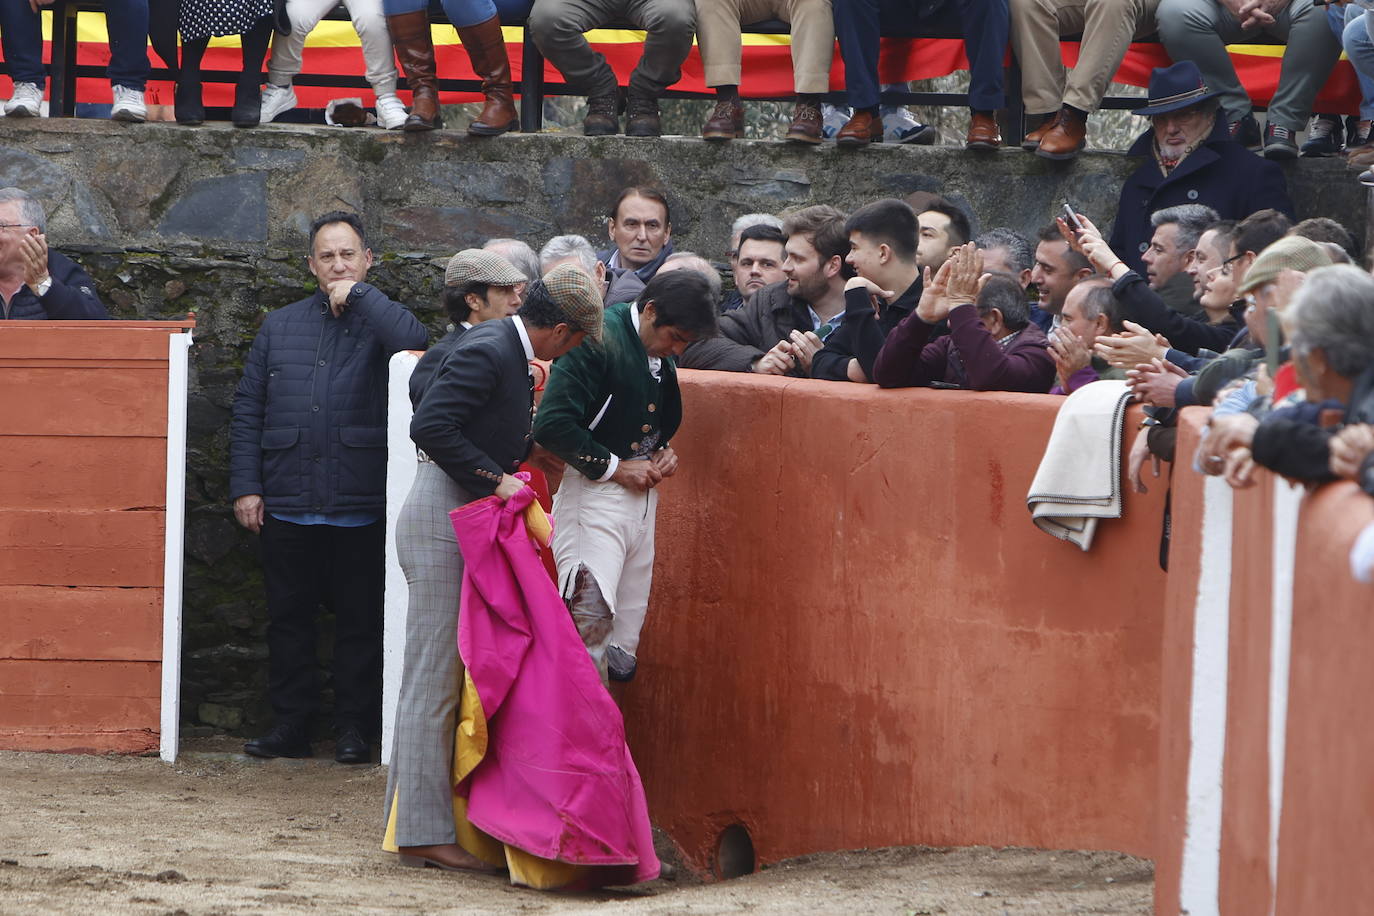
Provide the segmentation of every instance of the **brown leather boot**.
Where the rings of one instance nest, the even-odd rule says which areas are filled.
[[[1036,151],[1038,156],[1057,161],[1062,161],[1074,158],[1085,147],[1086,129],[1086,119],[1068,108],[1063,108],[1060,113],[1053,127],[1043,135]]]
[[[474,71],[483,81],[482,85],[485,101],[482,111],[468,126],[468,133],[477,136],[493,136],[519,129],[519,117],[513,101],[513,90],[509,60],[498,15],[469,27],[457,29],[460,39],[471,61]]]
[[[1059,110],[1046,115],[1032,116],[1040,119],[1037,127],[1026,134],[1021,143],[1022,149],[1033,152],[1038,148],[1041,138],[1054,127],[1061,113]]]
[[[416,12],[388,15],[387,21],[396,55],[401,64],[412,92],[411,113],[404,126],[405,131],[423,131],[443,127],[439,112],[435,57],[427,8]]]

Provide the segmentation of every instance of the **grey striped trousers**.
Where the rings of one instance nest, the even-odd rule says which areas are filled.
[[[397,552],[409,589],[402,674],[383,824],[389,816],[393,798],[398,801],[395,841],[400,847],[455,843],[451,777],[458,705],[463,671],[457,648],[457,628],[463,564],[448,512],[474,499],[433,462],[420,461],[414,483],[397,520]]]

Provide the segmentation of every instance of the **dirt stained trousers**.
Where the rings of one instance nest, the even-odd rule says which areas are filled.
[[[652,579],[657,491],[634,491],[611,481],[593,482],[570,466],[553,501],[554,534],[552,544],[559,575],[560,592],[566,597],[570,593],[579,564],[587,564],[615,616],[610,643],[634,658],[646,615]]]

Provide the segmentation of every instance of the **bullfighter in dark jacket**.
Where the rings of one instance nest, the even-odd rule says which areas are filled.
[[[372,260],[358,216],[337,211],[318,218],[311,228],[309,265],[321,285],[316,293],[268,315],[250,350],[234,400],[230,447],[230,495],[239,524],[259,534],[268,612],[269,694],[277,722],[269,735],[247,742],[245,752],[259,757],[309,757],[309,724],[317,704],[315,681],[315,612],[322,603],[336,615],[333,672],[338,762],[367,763],[380,722],[380,652],[384,566],[387,381],[388,358],[397,350],[422,348],[428,339],[424,327],[404,308],[364,281]]]
[[[1143,275],[1146,270],[1139,256],[1147,249],[1152,233],[1149,214],[1174,205],[1192,203],[1210,206],[1224,219],[1241,219],[1261,209],[1272,208],[1291,216],[1294,212],[1281,167],[1250,152],[1231,138],[1226,120],[1218,117],[1217,94],[1204,85],[1197,65],[1184,60],[1167,68],[1158,68],[1152,73],[1148,105],[1132,113],[1152,118],[1153,128],[1134,143],[1128,154],[1146,159],[1124,183],[1109,246],[1132,268]]]

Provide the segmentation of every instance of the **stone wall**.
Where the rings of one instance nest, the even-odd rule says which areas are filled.
[[[947,148],[875,147],[857,152],[752,141],[715,146],[695,140],[641,141],[546,134],[475,141],[460,133],[400,134],[278,125],[252,130],[70,120],[0,121],[0,186],[19,185],[40,197],[49,211],[49,239],[86,265],[116,318],[198,318],[190,394],[184,713],[188,725],[250,732],[265,720],[264,610],[253,538],[235,526],[227,502],[226,450],[229,410],[243,359],[262,316],[314,287],[304,261],[306,228],[314,215],[335,208],[361,211],[377,261],[370,280],[414,309],[437,334],[444,323],[437,303],[443,257],[496,235],[519,237],[536,246],[554,234],[576,232],[604,239],[604,209],[621,187],[632,182],[664,186],[674,207],[676,246],[719,257],[726,247],[730,221],[739,214],[830,202],[844,209],[873,198],[925,190],[941,192],[977,213],[977,229],[1006,224],[1030,235],[1067,199],[1106,227],[1131,161],[1117,154],[1087,154],[1072,163],[1051,163],[1015,150],[978,156]],[[1366,196],[1338,160],[1306,160],[1287,167],[1299,216],[1331,215],[1364,235]]]

